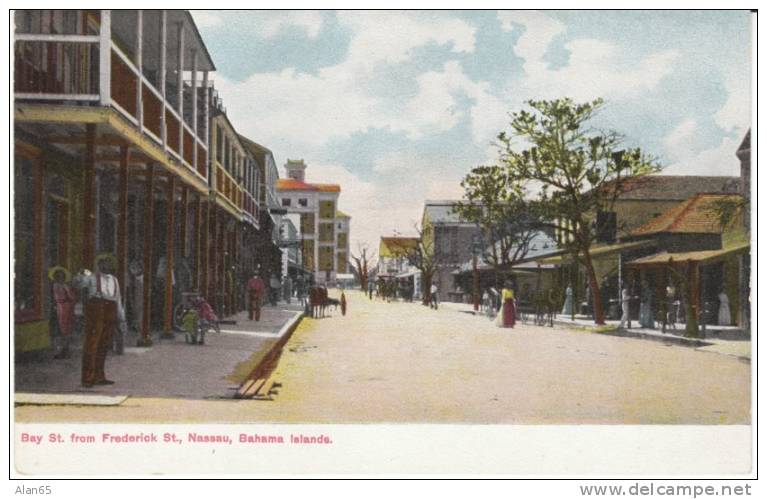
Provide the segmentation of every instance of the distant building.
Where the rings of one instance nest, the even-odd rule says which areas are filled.
[[[410,270],[409,260],[408,256],[417,248],[419,241],[417,237],[382,237],[380,239],[378,254],[377,275],[380,277],[395,277]]]
[[[253,215],[258,215],[259,229],[253,241],[256,257],[256,267],[260,269],[263,274],[282,275],[282,252],[279,246],[281,221],[280,222],[280,209],[276,190],[279,174],[272,151],[240,134],[240,140],[256,167],[256,176],[260,179],[258,192],[254,202],[258,208],[253,210]]]
[[[337,273],[346,273],[347,268],[350,216],[343,214],[339,216],[337,208],[341,187],[337,184],[309,183],[304,179],[307,166],[303,160],[288,160],[285,166],[287,178],[278,180],[277,192],[280,202],[280,207],[288,213],[300,213],[300,233],[303,243],[302,251],[303,266],[313,272],[317,283],[335,282]]]
[[[433,277],[433,281],[437,286],[440,299],[447,301],[460,300],[460,292],[457,288],[453,272],[472,256],[472,245],[473,239],[478,230],[476,224],[463,220],[453,209],[459,201],[426,201],[422,218],[422,229],[425,249],[433,252],[438,267]]]

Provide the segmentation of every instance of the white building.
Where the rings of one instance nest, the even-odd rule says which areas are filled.
[[[288,160],[285,166],[287,177],[277,181],[277,192],[281,207],[289,213],[296,213],[300,215],[299,236],[302,240],[302,249],[303,267],[311,270],[314,274],[316,282],[321,283],[335,282],[337,274],[346,274],[348,265],[350,217],[338,211],[337,205],[341,189],[339,184],[309,183],[304,179],[307,166],[303,160]]]

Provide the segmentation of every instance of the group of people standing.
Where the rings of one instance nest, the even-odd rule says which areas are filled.
[[[115,264],[113,255],[103,254],[96,259],[96,273],[84,269],[72,277],[66,268],[59,266],[52,267],[48,274],[52,284],[51,294],[55,320],[53,325],[58,343],[58,352],[54,355],[54,359],[64,359],[70,356],[71,342],[74,334],[76,321],[76,309],[81,303],[84,317],[84,339],[82,357],[81,384],[87,388],[97,385],[112,385],[114,381],[107,379],[105,372],[105,361],[110,347],[116,354],[122,354],[124,349],[124,337],[127,327],[123,303],[120,292],[120,284],[114,273]]]

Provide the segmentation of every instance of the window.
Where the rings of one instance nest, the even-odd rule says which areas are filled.
[[[334,269],[334,250],[332,246],[321,246],[319,249],[319,270],[325,271]]]
[[[333,201],[320,201],[319,214],[320,218],[327,219],[335,218],[335,205]]]
[[[314,229],[315,224],[314,213],[305,213],[301,215],[301,233],[309,235],[314,234],[315,230]]]
[[[216,125],[216,159],[219,163],[223,163],[223,154],[224,142],[222,129],[220,125]]]
[[[290,207],[291,205],[291,199],[289,198],[283,198],[282,201],[282,206],[285,207]]]
[[[298,201],[299,206],[303,207],[307,207],[308,205],[308,200],[305,198],[299,198]]]
[[[334,242],[334,227],[332,223],[321,223],[319,226],[319,240],[322,242]]]

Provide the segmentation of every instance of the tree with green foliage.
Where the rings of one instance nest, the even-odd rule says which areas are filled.
[[[527,255],[530,243],[539,229],[537,213],[533,203],[526,199],[524,190],[521,183],[510,179],[507,170],[499,165],[474,167],[464,178],[461,183],[464,190],[464,199],[454,206],[453,210],[464,220],[476,224],[482,237],[481,246],[481,254],[482,260],[493,267],[497,279],[501,271],[508,270]]]
[[[566,236],[562,240],[574,258],[580,259],[585,268],[593,299],[595,324],[604,324],[604,313],[591,252],[596,236],[594,220],[598,212],[612,212],[615,200],[625,189],[629,181],[637,177],[660,171],[658,164],[639,149],[620,149],[622,138],[616,131],[604,131],[591,127],[589,122],[603,106],[603,99],[578,104],[567,98],[554,100],[528,101],[531,110],[522,110],[511,114],[511,134],[502,133],[498,136],[502,147],[501,160],[511,185],[518,183],[538,188],[536,201],[542,210],[542,217]]]

